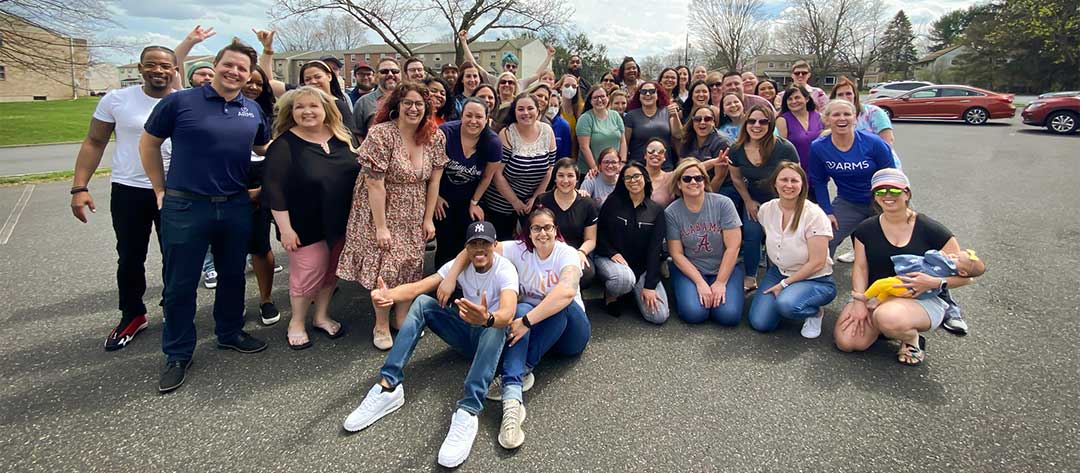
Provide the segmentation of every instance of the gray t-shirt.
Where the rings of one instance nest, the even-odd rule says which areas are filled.
[[[676,200],[665,209],[665,214],[667,229],[667,240],[681,240],[684,255],[691,261],[703,276],[717,275],[725,248],[722,231],[741,227],[742,223],[735,206],[731,199],[723,195],[714,193],[706,193],[704,202],[698,214],[688,211],[683,199]]]
[[[606,199],[613,191],[617,182],[608,184],[600,175],[590,178],[586,178],[581,185],[581,189],[587,192],[592,198],[596,204],[597,208],[602,207]]]
[[[353,109],[354,129],[360,137],[366,137],[368,130],[368,124],[377,111],[378,107],[378,101],[384,94],[380,88],[376,87],[374,90],[366,94],[357,101]]]
[[[644,162],[645,150],[648,142],[653,138],[658,138],[662,139],[668,152],[666,162],[672,162],[673,150],[671,143],[671,132],[668,112],[666,108],[658,108],[655,114],[651,117],[646,117],[642,108],[638,108],[624,113],[623,120],[625,128],[632,131],[629,143],[627,160]]]

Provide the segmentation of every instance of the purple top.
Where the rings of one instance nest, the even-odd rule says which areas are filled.
[[[820,114],[816,111],[810,111],[808,119],[808,129],[804,129],[800,121],[790,112],[786,112],[780,115],[785,119],[787,126],[788,133],[787,139],[795,146],[799,159],[801,167],[807,169],[810,152],[810,144],[819,137],[823,129],[820,118]]]

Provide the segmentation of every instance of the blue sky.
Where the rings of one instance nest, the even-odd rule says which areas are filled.
[[[271,21],[267,12],[274,2],[270,0],[170,0],[166,2],[139,0],[116,0],[114,18],[120,26],[106,32],[109,36],[134,40],[141,44],[160,44],[173,47],[197,24],[214,27],[218,34],[193,52],[208,54],[227,43],[234,36],[255,44],[251,29],[264,27]],[[687,33],[687,13],[690,0],[675,0],[664,2],[653,0],[592,1],[584,0],[568,0],[576,9],[572,22],[596,41],[607,45],[611,57],[630,55],[639,58],[683,47]],[[884,0],[890,16],[902,7],[914,23],[928,23],[946,12],[973,4],[975,0]],[[433,29],[417,35],[414,40],[431,40],[438,36],[444,36],[447,32]],[[784,0],[767,0],[769,13],[777,14],[787,6]],[[129,62],[134,58],[121,54],[109,58],[116,62]],[[369,33],[367,41],[376,41],[375,35]]]

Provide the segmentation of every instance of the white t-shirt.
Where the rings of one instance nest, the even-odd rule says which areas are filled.
[[[99,101],[92,118],[105,122],[114,124],[116,140],[114,154],[111,167],[111,182],[133,187],[149,189],[153,186],[146,175],[140,159],[139,143],[145,122],[160,99],[151,97],[144,93],[141,86],[132,86],[126,88],[110,91]],[[171,141],[167,138],[161,148],[165,171],[167,173],[171,156]]]
[[[561,271],[567,266],[572,266],[581,270],[581,262],[577,255],[577,250],[560,241],[556,242],[552,253],[545,259],[540,259],[535,251],[527,251],[524,243],[516,240],[502,242],[503,256],[511,262],[516,267],[521,287],[518,300],[535,306],[557,285]],[[579,288],[573,301],[584,310],[584,306]]]
[[[824,236],[831,239],[833,235],[831,223],[823,210],[816,204],[809,201],[805,202],[798,226],[794,232],[782,230],[783,215],[777,198],[760,205],[758,219],[766,234],[766,246],[769,259],[784,276],[790,276],[799,271],[809,258],[809,254],[807,241],[813,236]],[[826,255],[826,265],[819,271],[807,279],[813,279],[833,273],[833,260]]]
[[[487,309],[492,312],[499,308],[501,290],[511,290],[518,294],[519,286],[519,281],[516,269],[507,259],[495,253],[492,266],[484,273],[478,273],[471,263],[457,278],[457,283],[460,287],[465,299],[479,305],[483,294],[487,294]],[[444,279],[455,261],[448,261],[437,272]]]

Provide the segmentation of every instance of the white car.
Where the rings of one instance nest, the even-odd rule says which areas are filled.
[[[881,84],[872,88],[869,92],[870,98],[897,97],[917,88],[932,85],[932,83],[923,81],[898,81]]]

